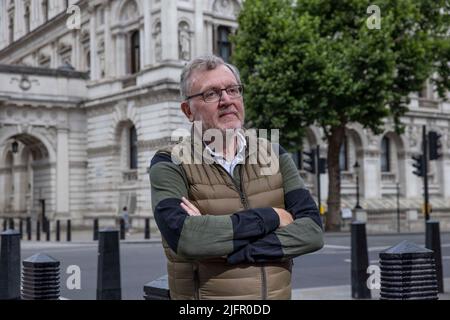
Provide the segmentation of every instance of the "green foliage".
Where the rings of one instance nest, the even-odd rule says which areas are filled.
[[[412,92],[420,91],[424,81],[437,71],[441,75],[435,82],[442,97],[449,88],[449,68],[450,46],[448,37],[449,21],[450,0],[423,0],[375,1],[381,10],[381,29],[368,29],[366,22],[370,15],[366,10],[374,1],[370,0],[245,0],[238,20],[239,30],[233,40],[236,48],[232,59],[241,71],[243,81],[246,87],[245,94],[247,117],[251,126],[262,128],[282,128],[281,142],[286,145],[291,141],[298,141],[307,126],[314,124],[324,128],[328,139],[332,128],[343,126],[350,122],[358,122],[376,132],[382,131],[383,119],[389,116],[393,117],[400,130],[400,117],[407,111],[408,95]]]

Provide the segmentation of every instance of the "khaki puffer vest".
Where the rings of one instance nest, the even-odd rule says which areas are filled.
[[[254,264],[228,265],[225,258],[208,259],[192,262],[184,259],[173,252],[163,240],[165,252],[168,259],[168,274],[171,299],[291,299],[291,277],[292,261]],[[252,154],[247,152],[245,164],[239,166],[241,182],[239,186],[219,164],[188,164],[186,151],[180,164],[186,175],[189,187],[189,199],[200,211],[213,215],[229,215],[235,212],[249,208],[268,207],[284,208],[284,193],[281,172],[275,167],[276,173],[269,175],[261,175],[262,164],[266,164],[268,160],[279,161],[274,154],[267,156],[267,152],[258,152],[268,147],[268,140],[259,139],[260,150]],[[174,147],[186,147],[190,142],[186,140]],[[259,163],[248,161],[252,157]]]

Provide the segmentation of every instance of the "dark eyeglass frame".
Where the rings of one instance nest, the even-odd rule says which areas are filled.
[[[227,91],[227,94],[233,99],[237,98],[242,97],[244,91],[244,87],[241,83],[237,85],[232,85],[222,89],[216,88],[214,88],[208,89],[200,93],[186,97],[186,101],[199,96],[202,96],[203,101],[206,103],[210,103],[220,101],[222,97],[223,91]],[[206,101],[204,94],[210,91],[218,91],[220,90],[219,98],[218,100],[210,101]],[[228,92],[228,90],[235,88],[240,88],[237,90],[241,93],[240,94],[239,96],[231,96]]]

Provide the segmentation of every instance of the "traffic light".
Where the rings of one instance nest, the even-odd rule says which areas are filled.
[[[313,174],[317,173],[316,172],[316,156],[315,151],[311,150],[310,152],[303,152],[304,156],[305,156],[303,160],[304,164],[304,169],[309,172]]]
[[[318,166],[319,168],[319,172],[320,174],[324,174],[326,173],[327,165],[327,159],[325,158],[321,158],[320,157]]]
[[[412,158],[415,162],[413,163],[413,167],[417,169],[412,173],[420,177],[423,177],[424,175],[424,159],[423,155],[413,155]]]
[[[441,143],[440,141],[441,135],[434,131],[430,131],[428,134],[429,148],[429,160],[434,160],[439,159],[442,155],[440,152],[441,147]]]

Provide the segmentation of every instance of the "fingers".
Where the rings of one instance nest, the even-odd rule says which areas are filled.
[[[191,203],[185,198],[183,196],[181,204],[181,207],[191,216],[200,216],[201,214],[199,210]]]
[[[194,206],[189,200],[184,197],[182,197],[182,200],[184,204],[194,212],[200,215],[201,214],[197,207]]]

